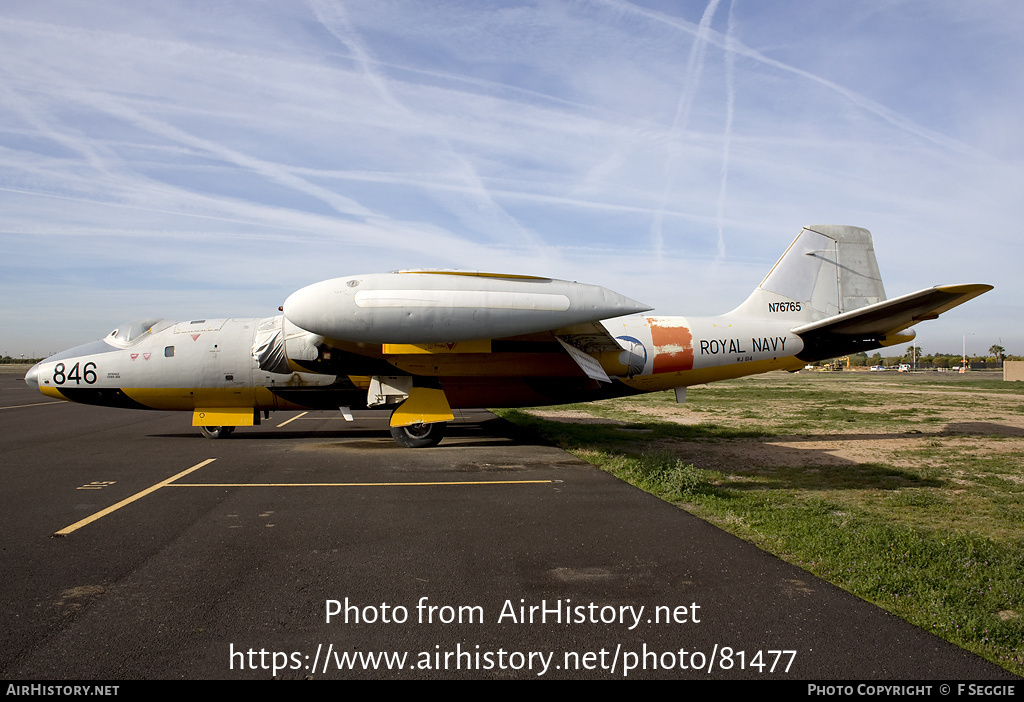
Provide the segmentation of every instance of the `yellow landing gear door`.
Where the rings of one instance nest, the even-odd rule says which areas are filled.
[[[206,426],[254,426],[255,412],[253,408],[198,408],[194,410],[192,425],[201,427]]]
[[[395,427],[451,421],[454,416],[443,390],[430,388],[412,387],[408,398],[397,407],[391,415],[390,426]]]

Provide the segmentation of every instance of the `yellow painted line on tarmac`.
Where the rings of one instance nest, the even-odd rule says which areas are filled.
[[[277,425],[277,429],[285,426],[291,422],[304,416],[309,412],[303,412],[289,419],[282,423]]]
[[[432,486],[513,485],[518,484],[550,484],[562,481],[556,480],[461,481],[409,482],[320,483],[179,483],[175,481],[213,462],[216,458],[211,458],[135,494],[115,504],[54,533],[54,536],[65,536],[161,488],[168,487],[184,487],[193,488],[210,487],[231,488],[254,487],[401,487]]]
[[[555,480],[525,480],[513,481],[448,481],[426,482],[373,482],[351,483],[204,483],[196,484],[176,483],[168,487],[370,487],[427,486],[454,486],[487,485],[538,484],[546,484],[560,482]]]
[[[215,458],[210,458],[196,465],[121,501],[84,519],[56,532],[53,536],[65,536],[151,493],[163,487],[170,485],[174,481],[215,461]]]
[[[23,405],[11,406],[0,407],[0,410],[7,409],[21,408],[48,405],[66,404],[64,402],[56,401],[49,401],[51,402],[46,402]]]

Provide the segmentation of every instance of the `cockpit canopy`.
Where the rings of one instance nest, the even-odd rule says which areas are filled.
[[[174,321],[162,318],[147,318],[134,320],[118,326],[106,337],[107,341],[120,346],[128,345],[138,341],[143,336],[148,333],[156,333],[173,325]]]

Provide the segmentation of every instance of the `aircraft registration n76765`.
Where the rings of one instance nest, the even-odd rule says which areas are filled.
[[[379,409],[390,411],[391,434],[399,444],[413,448],[437,445],[454,408],[530,406],[592,400],[670,389],[683,401],[687,386],[778,370],[797,370],[810,362],[908,342],[916,336],[911,328],[992,289],[984,284],[940,285],[890,299],[885,297],[869,231],[855,227],[828,225],[805,227],[749,298],[729,313],[712,317],[642,316],[650,307],[599,286],[539,277],[455,271],[413,270],[336,278],[304,287],[288,297],[278,315],[257,319],[138,320],[119,326],[102,339],[56,354],[33,366],[25,381],[48,396],[96,405],[193,412],[193,422],[208,438],[226,438],[236,426],[253,426],[273,410],[298,409]]]

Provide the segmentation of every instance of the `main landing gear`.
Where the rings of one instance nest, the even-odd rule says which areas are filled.
[[[422,448],[436,446],[442,439],[446,430],[447,422],[435,422],[433,423],[420,423],[390,428],[391,436],[398,445],[408,448]]]

